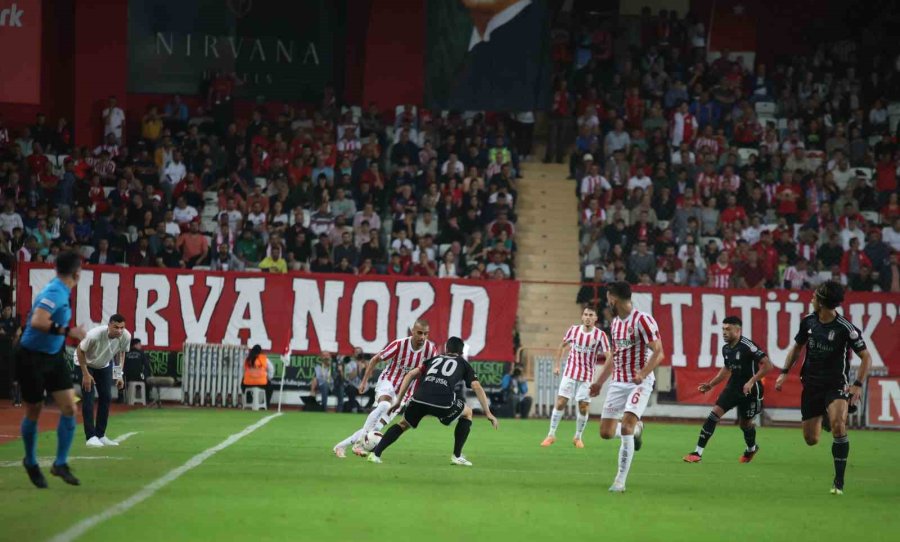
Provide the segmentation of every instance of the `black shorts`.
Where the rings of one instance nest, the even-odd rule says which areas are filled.
[[[762,408],[762,395],[757,396],[752,393],[749,396],[744,394],[742,390],[737,390],[730,387],[726,387],[717,399],[716,405],[726,412],[736,407],[739,418],[746,419],[751,419],[761,412]]]
[[[404,414],[404,419],[411,427],[416,428],[421,420],[428,415],[438,418],[441,423],[445,425],[449,425],[460,417],[466,405],[460,398],[455,398],[450,407],[440,407],[418,402],[414,399],[409,402]]]
[[[41,352],[31,351],[20,346],[16,351],[16,379],[19,384],[23,400],[28,403],[42,403],[45,391],[49,394],[54,392],[73,388],[72,375],[62,351],[56,354],[48,354]]]
[[[804,383],[801,396],[801,416],[803,421],[826,414],[828,406],[835,400],[842,400],[849,401],[850,396],[848,388],[842,384],[833,385],[817,384],[808,384]]]

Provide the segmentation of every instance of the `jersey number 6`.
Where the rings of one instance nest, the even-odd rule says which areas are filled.
[[[630,402],[634,405],[638,404],[640,400],[640,391],[636,392],[637,393],[632,394]]]

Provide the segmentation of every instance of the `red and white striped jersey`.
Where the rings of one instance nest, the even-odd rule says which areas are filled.
[[[614,366],[613,381],[629,383],[644,367],[652,354],[648,345],[660,338],[658,324],[651,315],[634,309],[624,320],[618,317],[614,318],[611,327],[612,342],[615,349],[613,359]]]
[[[437,350],[433,342],[426,340],[424,345],[417,351],[413,349],[411,336],[390,342],[378,355],[387,365],[379,376],[379,381],[391,381],[395,391],[399,390],[405,375],[410,371],[421,366],[428,359],[436,355]],[[415,387],[415,382],[410,388],[412,392]]]
[[[733,270],[730,264],[727,264],[723,266],[716,261],[713,265],[709,266],[709,271],[710,287],[715,288],[725,289],[730,287],[730,282]]]
[[[606,333],[595,327],[587,333],[581,325],[577,324],[570,327],[562,340],[570,345],[564,376],[583,382],[592,382],[594,378],[595,365],[603,361],[601,356],[610,350],[610,344]]]

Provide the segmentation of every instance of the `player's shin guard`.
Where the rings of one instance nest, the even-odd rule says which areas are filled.
[[[832,452],[835,472],[834,485],[839,489],[843,489],[844,481],[844,477],[849,451],[849,439],[847,435],[839,437],[834,437],[832,448]]]
[[[76,422],[74,416],[62,416],[61,414],[57,429],[57,454],[53,465],[63,465],[67,464],[69,451],[74,437],[76,426]]]
[[[460,418],[457,423],[454,433],[455,440],[454,445],[454,456],[458,458],[462,455],[462,450],[469,434],[472,423],[468,418]]]
[[[711,411],[709,416],[702,426],[697,444],[697,448],[702,450],[707,444],[709,440],[712,436],[721,418]]]
[[[581,439],[585,428],[588,422],[589,414],[582,415],[579,411],[576,418],[576,428],[575,439]]]
[[[565,411],[554,408],[551,415],[550,428],[548,435],[555,436],[556,431]]]
[[[377,456],[380,457],[384,450],[397,440],[403,434],[403,429],[398,425],[392,425],[383,436],[378,445],[373,449],[372,453]]]
[[[26,416],[21,423],[21,434],[23,439],[25,450],[25,461],[26,465],[31,466],[37,465],[36,447],[37,437],[37,422],[29,419]]]
[[[752,426],[748,428],[742,428],[747,451],[751,451],[755,448],[756,444],[756,430],[755,426]]]
[[[618,470],[616,478],[616,482],[623,485],[625,484],[634,454],[634,435],[622,435],[620,448],[618,458]]]

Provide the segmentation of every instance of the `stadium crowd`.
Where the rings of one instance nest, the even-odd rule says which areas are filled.
[[[270,104],[253,109],[252,118],[234,120],[222,113],[220,88],[214,81],[207,106],[191,110],[177,95],[150,107],[141,119],[128,119],[113,96],[103,111],[104,143],[94,148],[76,147],[66,118],[52,124],[40,113],[32,126],[12,131],[0,121],[0,264],[9,272],[19,260],[52,262],[61,249],[79,250],[87,263],[225,270],[293,271],[508,279],[514,275],[516,180],[520,173],[520,156],[530,153],[530,123],[502,114],[436,114],[407,105],[388,111],[339,106],[330,87],[318,107],[303,108]]]
[[[587,22],[570,36],[571,48],[558,48],[554,54],[567,60],[569,69],[558,74],[550,121],[551,135],[545,161],[563,159],[559,141],[575,141],[569,165],[580,202],[580,250],[586,284],[579,295],[580,302],[597,299],[600,282],[623,280],[644,284],[755,288],[809,289],[832,277],[858,291],[900,291],[900,205],[898,201],[898,128],[900,87],[893,57],[861,51],[854,41],[823,42],[810,57],[795,56],[770,66],[745,62],[744,57],[725,51],[713,61],[706,61],[706,32],[702,24],[663,10],[655,17],[645,9],[640,25],[641,46],[625,51],[612,51],[615,36],[607,24]]]

